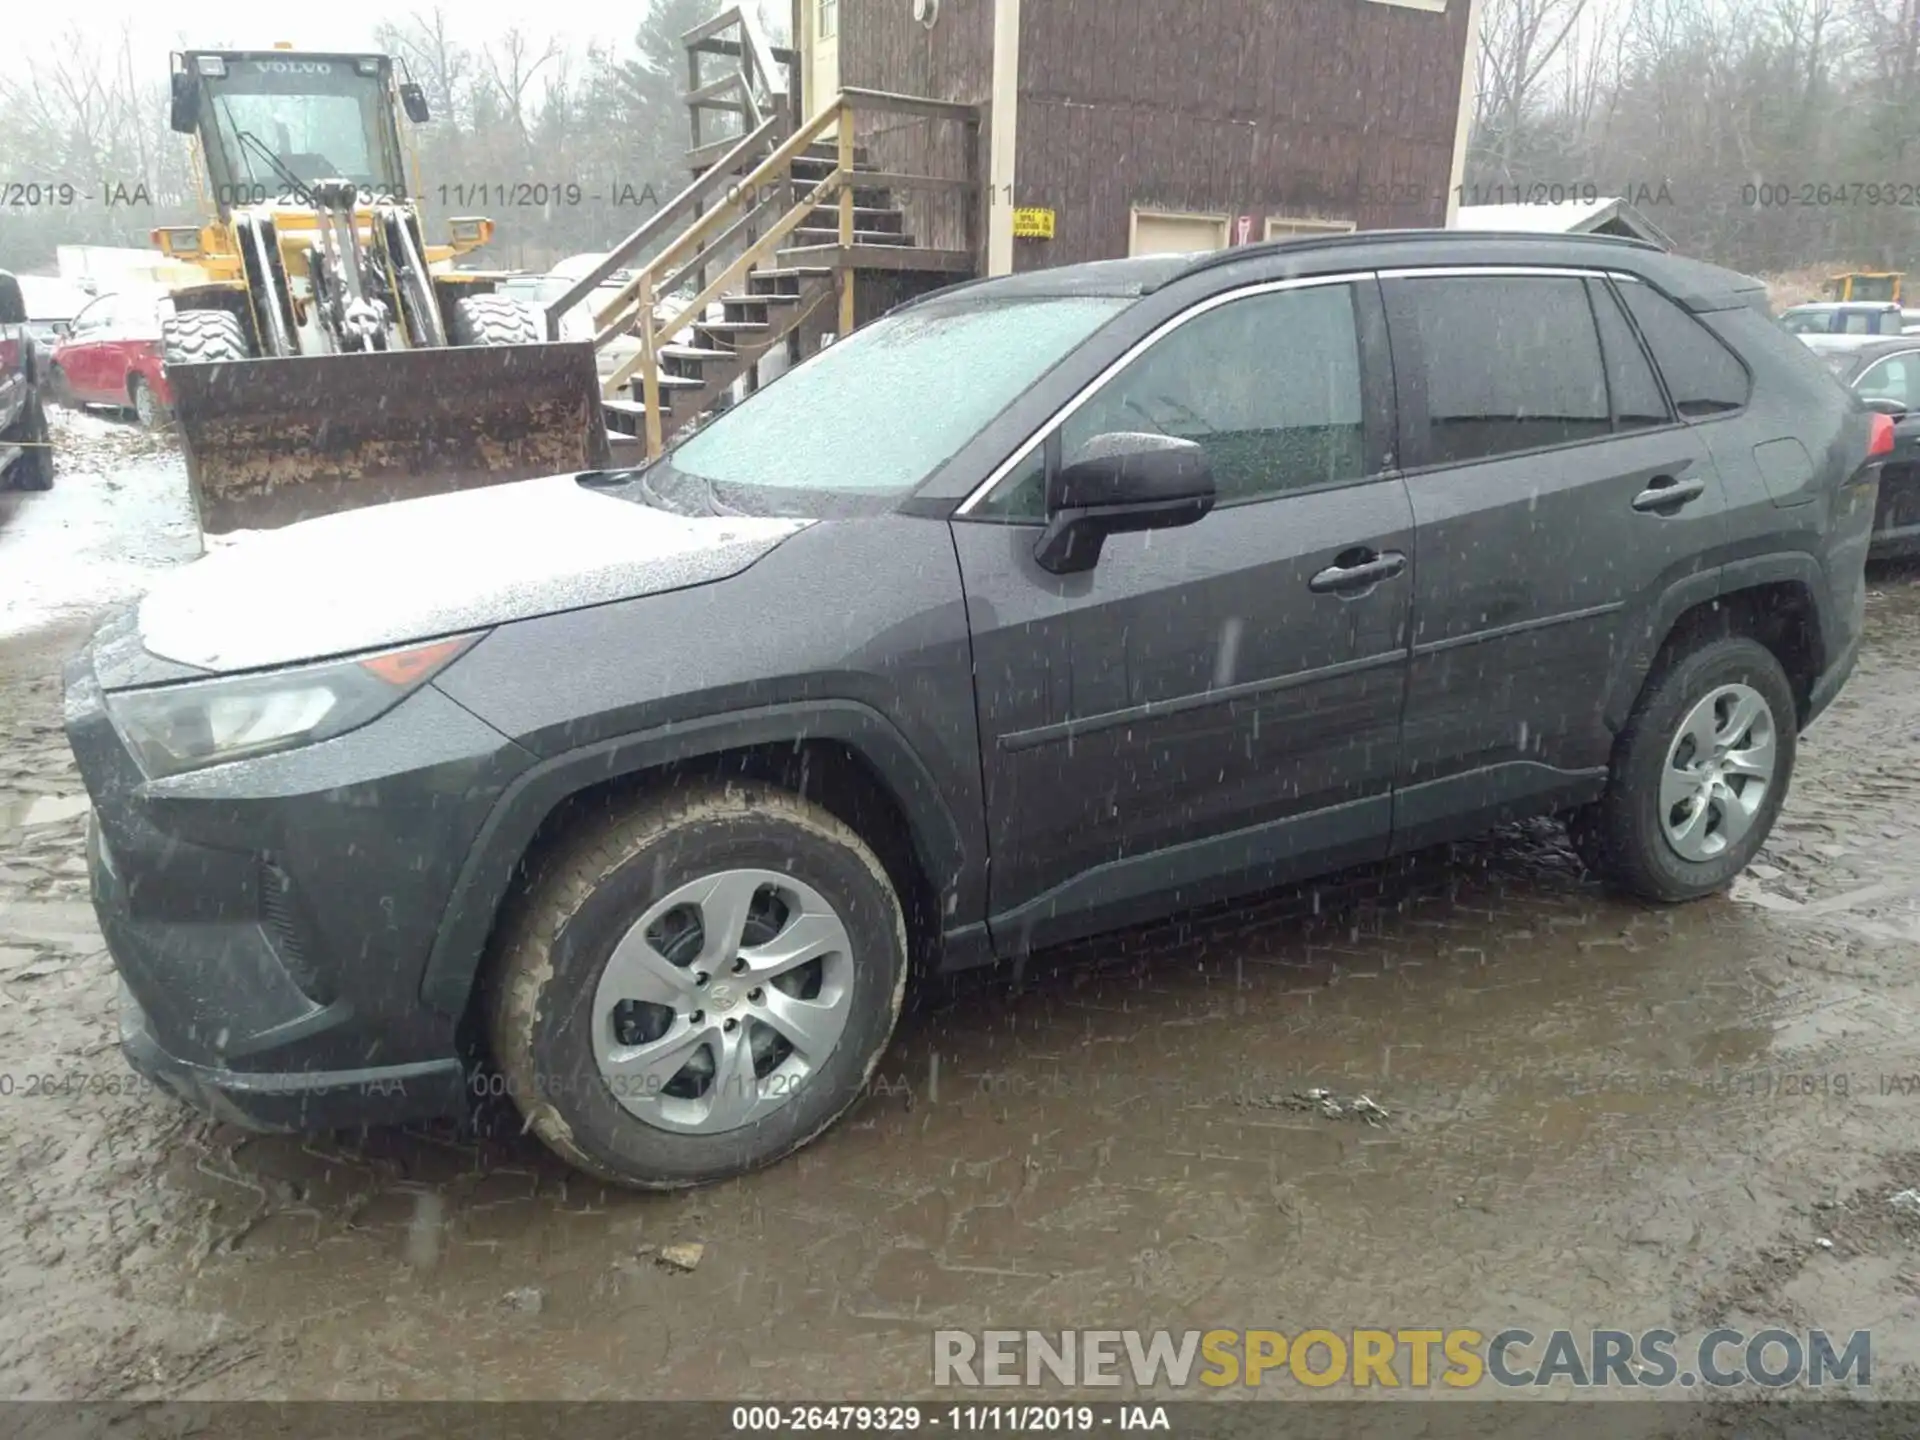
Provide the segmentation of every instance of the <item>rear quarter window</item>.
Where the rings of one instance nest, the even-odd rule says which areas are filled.
[[[1618,288],[1666,383],[1675,407],[1682,416],[1699,418],[1743,410],[1750,399],[1751,382],[1745,367],[1733,351],[1698,319],[1643,282],[1624,280]]]

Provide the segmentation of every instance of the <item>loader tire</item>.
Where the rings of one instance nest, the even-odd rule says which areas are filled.
[[[239,318],[224,309],[180,310],[163,322],[162,331],[163,359],[167,365],[178,363],[192,364],[251,359],[251,348]]]
[[[539,343],[546,339],[540,320],[531,309],[509,298],[495,295],[461,297],[454,305],[449,333],[451,344],[458,346],[498,346]]]

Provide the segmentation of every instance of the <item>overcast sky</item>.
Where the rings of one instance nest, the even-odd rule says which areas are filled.
[[[16,66],[25,71],[49,56],[73,53],[79,25],[94,53],[117,49],[122,26],[130,26],[136,64],[148,65],[156,78],[166,74],[168,51],[186,47],[266,48],[281,40],[306,50],[371,48],[374,27],[383,19],[403,20],[410,13],[431,13],[434,4],[395,4],[390,0],[328,0],[323,4],[299,6],[269,5],[257,0],[197,0],[190,6],[155,5],[149,0],[87,0],[84,8],[39,0],[8,0],[5,27]],[[646,5],[595,4],[582,0],[441,0],[453,36],[476,47],[517,24],[538,43],[552,36],[579,53],[595,41],[623,50],[630,47]],[[763,8],[784,13],[786,0],[776,0]]]

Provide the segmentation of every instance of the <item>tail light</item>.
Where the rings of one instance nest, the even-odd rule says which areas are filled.
[[[1895,446],[1895,422],[1889,415],[1874,412],[1871,416],[1871,432],[1868,453],[1869,459],[1876,459],[1893,453]]]

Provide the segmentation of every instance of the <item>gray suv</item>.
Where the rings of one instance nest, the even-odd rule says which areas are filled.
[[[181,570],[102,630],[68,668],[66,728],[94,801],[93,898],[125,987],[124,1046],[133,1065],[210,1113],[254,1126],[320,1128],[463,1112],[480,1092],[509,1094],[534,1132],[582,1170],[635,1187],[689,1186],[768,1164],[818,1135],[855,1100],[884,1052],[913,975],[958,969],[1461,836],[1516,817],[1561,813],[1596,871],[1649,902],[1682,902],[1723,888],[1762,844],[1788,790],[1798,739],[1854,665],[1884,421],[1768,316],[1756,282],[1627,241],[1391,232],[1092,264],[964,285],[913,302],[812,357],[646,469],[561,476],[333,515],[248,539]]]

